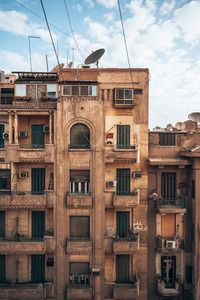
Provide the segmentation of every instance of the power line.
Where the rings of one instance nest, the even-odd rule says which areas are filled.
[[[64,0],[65,8],[67,15],[71,31],[72,35],[73,38],[76,45],[78,51],[84,62],[84,57],[83,57],[78,45],[77,41],[75,37],[71,21],[69,13],[66,2],[66,0]]]

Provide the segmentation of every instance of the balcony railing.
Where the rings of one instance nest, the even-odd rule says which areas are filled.
[[[83,144],[77,145],[69,144],[69,149],[90,149],[90,144]]]
[[[131,149],[135,150],[136,149],[136,145],[124,144],[118,144],[116,145],[117,149]]]
[[[88,273],[89,274],[81,273],[71,273],[69,279],[70,286],[71,285],[80,285],[89,286],[90,282],[90,274]]]
[[[116,196],[137,196],[138,194],[138,190],[136,190],[132,192],[130,191],[116,191]]]
[[[157,280],[157,291],[159,295],[164,296],[178,296],[180,292],[180,282],[179,284],[178,280],[174,280],[166,282],[166,281],[160,278],[158,279]]]
[[[11,105],[13,104],[13,100],[14,98],[13,94],[7,94],[5,95],[1,94],[0,97],[0,105]]]
[[[170,199],[158,198],[156,201],[156,205],[158,210],[163,210],[167,211],[167,210],[171,211],[178,210],[176,211],[186,212],[185,205],[185,199],[182,197],[178,197],[180,198]]]
[[[19,144],[19,149],[44,149],[45,148],[45,144]]]
[[[170,253],[179,251],[182,246],[183,248],[183,243],[181,239],[178,237],[173,238],[175,239],[170,239],[162,238],[161,236],[157,236],[157,250],[162,252],[164,253],[168,252]]]
[[[122,106],[120,105],[129,106],[133,106],[134,105],[134,101],[131,99],[119,99],[121,100],[117,99],[119,100],[114,100],[113,102],[114,106],[119,106],[117,105]]]

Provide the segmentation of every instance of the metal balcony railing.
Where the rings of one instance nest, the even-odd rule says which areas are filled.
[[[0,105],[12,105],[13,103],[14,98],[13,94],[9,94],[11,95],[7,94],[5,95],[1,94],[0,97]]]
[[[132,150],[136,149],[136,145],[124,144],[118,144],[116,145],[117,149],[134,149]]]
[[[45,148],[45,144],[19,144],[19,149],[44,149]]]
[[[134,192],[128,191],[116,191],[116,196],[137,196],[138,195],[138,191],[132,191]]]
[[[166,208],[173,207],[180,208],[184,209],[185,207],[185,199],[182,197],[178,197],[180,198],[170,199],[166,199],[162,198],[157,200],[157,206],[160,208]]]
[[[81,144],[77,145],[69,144],[69,149],[90,149],[90,144]]]

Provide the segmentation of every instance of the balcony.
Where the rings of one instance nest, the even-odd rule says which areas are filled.
[[[129,231],[126,238],[115,238],[113,241],[113,251],[114,253],[123,254],[128,254],[130,253],[139,251],[139,235],[138,233],[134,233],[130,231]]]
[[[104,159],[106,164],[113,163],[127,162],[131,163],[135,163],[137,160],[137,148],[136,146],[126,145],[130,147],[126,148],[116,148],[111,145],[107,144]]]
[[[88,254],[88,255],[92,254],[92,241],[88,240],[67,240],[66,243],[66,253],[69,254]]]
[[[182,197],[171,200],[171,199],[169,200],[161,198],[157,199],[156,202],[156,208],[158,212],[162,214],[171,213],[177,213],[184,214],[186,213],[185,204],[185,199]]]
[[[89,194],[67,194],[65,197],[65,201],[66,207],[71,208],[92,208],[92,196]]]
[[[8,191],[7,194],[0,194],[0,209],[7,208],[25,208],[29,209],[36,208],[44,208],[47,206],[52,207],[54,199],[53,198],[54,193],[46,193],[42,195],[31,195],[31,191],[12,191]]]
[[[139,282],[138,280],[134,283],[116,283],[113,288],[113,298],[116,299],[124,299],[128,300],[129,299],[136,299],[139,295]]]
[[[34,241],[27,238],[26,240],[23,238],[19,236],[20,237],[7,238],[4,240],[0,240],[0,253],[3,254],[27,254],[25,255],[32,254],[41,254],[46,252],[46,243],[42,240],[39,241],[37,240]]]
[[[23,284],[0,284],[0,299],[6,299],[19,300],[17,299],[24,300],[30,299],[33,300],[45,300],[46,298],[45,293],[46,295],[46,290],[43,284],[42,283],[36,284],[25,283]]]
[[[17,151],[18,161],[22,161],[23,162],[28,161],[33,161],[49,162],[53,163],[54,161],[54,144],[37,145],[27,144],[20,144]]]
[[[126,192],[116,193],[115,197],[114,195],[113,203],[114,207],[118,208],[123,207],[123,208],[128,207],[134,207],[138,205],[139,205],[140,201],[140,191],[138,190],[133,191],[135,192],[130,192],[124,193]]]
[[[176,253],[180,251],[182,244],[182,242],[180,238],[172,239],[168,238],[170,239],[161,238],[163,237],[159,236],[157,238],[157,250],[160,252],[168,254],[172,253]]]
[[[92,294],[92,288],[86,285],[67,285],[66,290],[66,299],[81,299],[79,300],[86,299],[93,299]]]
[[[116,108],[121,108],[119,109],[124,108],[133,108],[134,106],[134,101],[131,99],[122,99],[118,100],[114,100],[113,102],[113,106]]]
[[[170,282],[166,283],[164,280],[160,279],[158,279],[157,282],[157,293],[161,296],[174,297],[179,295],[180,293],[180,283],[177,281]]]

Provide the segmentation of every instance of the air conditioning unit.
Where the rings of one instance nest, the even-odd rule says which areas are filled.
[[[114,141],[108,140],[110,141],[106,141],[106,144],[109,145],[114,145]]]
[[[45,133],[49,133],[49,126],[44,125],[46,126],[43,127],[43,132]]]
[[[135,178],[141,178],[142,177],[142,173],[140,171],[136,171],[132,173],[132,177]]]
[[[117,183],[116,181],[107,181],[106,184],[107,187],[116,187]]]
[[[28,178],[28,172],[27,171],[23,171],[19,173],[19,177],[20,179],[24,179]]]
[[[9,133],[7,132],[3,132],[3,139],[8,139],[9,137]]]
[[[28,136],[28,132],[26,131],[20,131],[19,134],[20,139],[21,138],[26,137]]]
[[[166,241],[166,248],[171,249],[175,249],[176,247],[176,242],[175,241],[167,240]]]
[[[100,274],[100,268],[98,267],[93,267],[92,270],[92,275],[95,276],[99,276]]]

